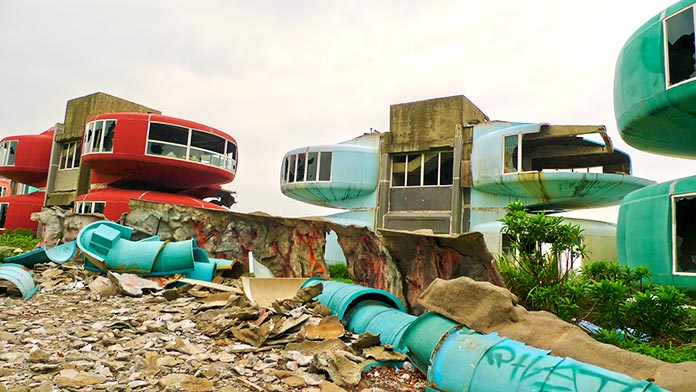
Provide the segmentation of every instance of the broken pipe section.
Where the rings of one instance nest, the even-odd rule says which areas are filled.
[[[323,304],[328,307],[354,332],[380,334],[382,344],[393,346],[396,350],[406,353],[414,364],[427,375],[429,389],[435,391],[540,391],[545,390],[623,392],[656,392],[665,390],[647,381],[636,380],[626,375],[571,359],[550,356],[548,351],[528,346],[520,342],[499,336],[495,333],[481,334],[436,313],[428,312],[416,317],[404,313],[403,304],[388,292],[336,281],[309,279],[302,287],[323,284],[323,292],[316,298]]]

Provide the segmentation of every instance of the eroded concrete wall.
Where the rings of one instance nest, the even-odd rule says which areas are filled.
[[[365,227],[345,226],[318,219],[302,219],[277,217],[261,214],[246,214],[134,200],[130,200],[131,213],[125,217],[125,224],[135,229],[134,240],[158,234],[163,238],[177,241],[195,238],[199,247],[203,248],[213,257],[239,260],[247,264],[249,251],[253,252],[255,258],[273,271],[276,277],[293,277],[328,276],[328,269],[324,257],[325,234],[333,230],[346,257],[349,272],[355,283],[388,291],[399,297],[411,312],[419,313],[422,309],[415,306],[417,297],[435,278],[448,279],[464,276],[501,285],[499,276],[480,232],[445,236],[428,233],[385,231],[379,234]],[[74,238],[78,230],[76,218],[66,219],[77,215],[86,225],[99,218],[92,215],[79,215],[62,212],[58,209],[46,209],[36,218],[53,226],[65,223],[62,235],[64,239]],[[54,227],[46,236],[55,237],[58,228]]]

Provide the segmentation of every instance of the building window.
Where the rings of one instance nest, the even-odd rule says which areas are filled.
[[[517,134],[513,135],[509,135],[504,137],[503,165],[503,173],[514,173],[518,172],[520,167],[521,155],[519,146],[521,145],[520,140],[519,141],[521,135]]]
[[[331,181],[332,152],[322,151],[324,152],[309,152],[290,155],[285,157],[282,170],[282,183],[303,182]]]
[[[397,187],[446,186],[452,185],[453,179],[453,151],[445,151],[409,154],[401,154],[392,156],[392,164],[391,187]]]
[[[236,144],[217,135],[210,133],[169,124],[150,122],[146,154],[151,155],[158,155],[170,158],[186,160],[216,166],[232,172],[236,171],[237,149]]]
[[[0,229],[4,229],[5,227],[6,220],[8,207],[9,207],[9,203],[0,203]]]
[[[671,86],[678,83],[688,80],[696,76],[696,66],[695,62],[696,48],[696,42],[694,38],[694,18],[693,7],[689,7],[665,20],[663,27],[664,27],[666,68],[667,86]]]
[[[76,202],[74,207],[74,211],[79,214],[96,213],[104,213],[105,206],[106,202],[94,201],[79,201],[81,202]]]
[[[108,152],[112,152],[116,124],[116,120],[98,120],[87,123],[83,141],[83,153]]]
[[[19,141],[13,140],[8,140],[0,143],[0,166],[14,166],[15,162],[16,149]]]
[[[0,187],[0,197],[4,197],[7,196],[7,187],[1,186]]]
[[[79,142],[70,142],[63,144],[61,153],[60,158],[59,169],[73,169],[79,167],[80,161],[79,146]]]
[[[27,184],[21,183],[19,183],[18,186],[17,190],[17,194],[20,195],[29,194],[38,191],[38,188],[32,186]]]

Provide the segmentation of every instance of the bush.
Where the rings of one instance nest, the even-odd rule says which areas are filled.
[[[341,281],[347,283],[353,283],[348,271],[347,265],[343,264],[332,264],[328,266],[329,271],[329,275],[332,280],[336,280]]]
[[[28,252],[32,250],[36,247],[40,240],[36,238],[31,230],[21,228],[3,232],[0,236],[0,246],[16,248],[21,248],[24,252]]]
[[[674,362],[695,357],[692,346],[696,337],[696,308],[692,307],[695,295],[688,295],[676,287],[655,285],[650,282],[650,270],[644,267],[631,268],[615,263],[600,261],[585,265],[578,274],[573,268],[574,262],[586,253],[582,242],[582,230],[577,226],[563,224],[562,218],[547,217],[543,214],[528,215],[523,205],[517,202],[509,204],[502,231],[510,236],[512,252],[500,255],[498,259],[498,269],[508,289],[518,296],[522,304],[530,310],[548,310],[566,321],[585,320],[597,325],[601,332],[596,335],[597,339],[627,349]]]

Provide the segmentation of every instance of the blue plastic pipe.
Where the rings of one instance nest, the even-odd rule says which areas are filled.
[[[33,273],[21,265],[12,263],[0,263],[0,280],[6,280],[10,282],[18,288],[22,295],[22,299],[27,300],[31,298],[40,288],[36,283],[33,277]]]
[[[485,392],[517,391],[638,392],[656,392],[665,390],[647,381],[636,380],[626,375],[571,359],[550,356],[548,351],[527,346],[520,342],[500,337],[496,334],[482,335],[447,318],[431,312],[417,317],[406,314],[400,301],[386,291],[367,288],[363,286],[313,278],[304,283],[303,287],[322,283],[325,291],[316,298],[333,311],[348,329],[356,333],[368,332],[380,335],[382,343],[394,346],[396,350],[406,353],[414,364],[428,376],[428,390],[448,392],[470,391]]]

